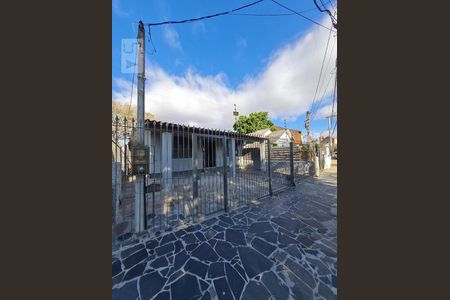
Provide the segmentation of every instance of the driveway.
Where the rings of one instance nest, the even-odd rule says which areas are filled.
[[[278,195],[257,201],[226,214],[213,217],[201,223],[136,244],[113,254],[112,263],[112,274],[113,278],[112,299],[174,299],[320,299],[336,299],[337,289],[337,238],[336,234],[337,174],[337,164],[335,160],[331,169],[323,172],[319,178],[306,177],[293,188]]]

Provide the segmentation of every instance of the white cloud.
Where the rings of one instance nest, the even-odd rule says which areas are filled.
[[[333,112],[333,115],[337,115],[337,105],[335,102],[334,109],[332,104],[330,104],[323,106],[317,110],[316,114],[314,115],[314,119],[316,120],[323,119],[327,117],[332,115]]]
[[[190,69],[182,76],[171,75],[167,73],[157,65],[149,65],[146,72],[146,111],[156,114],[161,120],[205,127],[224,129],[230,129],[234,121],[232,113],[236,102],[240,114],[248,114],[255,111],[268,111],[272,119],[292,121],[307,111],[310,107],[315,90],[329,32],[320,27],[315,26],[302,37],[278,50],[270,58],[263,71],[254,77],[248,77],[236,88],[227,87],[225,74],[207,75],[202,75]],[[122,101],[129,101],[130,90],[122,81],[121,86],[117,87],[118,91],[113,92],[113,100]],[[328,71],[323,73],[325,77],[325,82],[329,81],[331,66]],[[334,63],[336,56],[336,47],[335,46],[330,60]],[[176,33],[171,35],[175,46],[178,37]],[[326,26],[331,25],[327,16],[323,21]],[[324,97],[329,97],[334,89],[330,88]]]
[[[181,50],[181,45],[179,40],[179,36],[177,32],[169,26],[164,26],[163,33],[163,35],[164,39],[169,46],[176,49]]]

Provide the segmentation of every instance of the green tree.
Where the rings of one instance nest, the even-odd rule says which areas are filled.
[[[273,123],[268,117],[268,112],[255,112],[247,116],[240,116],[233,126],[234,130],[240,133],[246,134],[254,132],[261,129],[269,128],[273,131],[276,131]]]

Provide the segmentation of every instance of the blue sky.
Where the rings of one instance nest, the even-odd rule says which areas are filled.
[[[318,79],[329,31],[295,15],[276,17],[266,17],[228,15],[192,23],[152,27],[152,40],[157,52],[152,54],[153,48],[146,36],[146,110],[159,116],[162,120],[207,127],[229,129],[234,120],[232,114],[234,102],[242,115],[254,111],[268,111],[275,124],[282,126],[286,118],[288,127],[306,131],[304,127],[305,111],[310,109]],[[249,3],[253,0],[214,0],[166,1],[156,0],[134,1],[112,0],[112,100],[129,103],[133,74],[123,73],[121,69],[121,39],[134,39],[137,35],[138,21],[151,22],[186,19],[229,10]],[[321,117],[330,113],[334,80],[334,66],[337,49],[336,38],[332,33],[325,62],[324,79],[319,88],[319,104],[311,128],[315,135],[327,131],[327,121]],[[237,13],[291,13],[267,0],[252,7],[242,10]],[[290,0],[276,0],[298,12],[315,8],[313,0],[298,1]],[[331,25],[330,18],[316,9],[302,13],[327,27]],[[132,102],[136,104],[136,80],[135,76]],[[329,9],[334,11],[330,3],[324,1]]]

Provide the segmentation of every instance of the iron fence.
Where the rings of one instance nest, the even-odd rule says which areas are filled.
[[[261,136],[239,134],[235,132],[210,129],[147,120],[145,124],[144,143],[149,149],[149,172],[145,175],[142,190],[131,170],[130,148],[136,143],[135,135],[136,127],[134,121],[120,120],[116,118],[113,122],[112,140],[113,144],[113,246],[133,237],[136,219],[135,210],[137,194],[144,193],[144,206],[145,232],[161,231],[200,221],[212,214],[233,209],[246,204],[253,200],[268,196],[295,184],[295,180],[304,175],[311,174],[311,164],[292,146],[287,155],[279,148],[275,150],[269,140]]]

